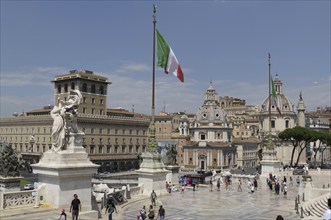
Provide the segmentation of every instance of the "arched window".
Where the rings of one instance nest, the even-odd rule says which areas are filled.
[[[82,90],[82,92],[87,92],[87,84],[85,83],[83,83]]]
[[[95,93],[95,86],[96,85],[92,84],[91,89],[91,93]]]
[[[101,85],[99,89],[99,93],[102,94],[104,94],[104,87]]]
[[[57,90],[58,93],[61,93],[61,85],[58,85]]]
[[[65,92],[68,92],[68,84],[65,84],[64,89]]]
[[[71,84],[71,89],[74,90],[75,88],[75,83],[73,81]]]

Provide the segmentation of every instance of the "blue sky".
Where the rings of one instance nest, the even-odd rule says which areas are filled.
[[[319,106],[331,106],[330,65],[330,14],[331,8],[329,1],[246,1],[1,1],[1,29],[0,48],[1,52],[0,117],[10,117],[12,113],[39,109],[48,104],[53,104],[53,85],[50,81],[57,75],[65,74],[72,69],[86,69],[108,78],[112,83],[108,89],[108,108],[121,107],[131,110],[133,105],[136,112],[151,114],[152,48],[153,25],[152,20],[153,3],[157,5],[157,27],[171,46],[180,62],[185,76],[185,83],[181,83],[176,77],[164,74],[161,68],[156,68],[156,84],[155,107],[157,113],[165,108],[167,112],[185,111],[194,114],[203,103],[203,96],[211,80],[219,96],[231,96],[245,99],[247,104],[259,106],[268,95],[268,52],[272,57],[272,71],[273,77],[277,73],[282,81],[284,94],[296,105],[301,91],[308,111],[314,110]]]

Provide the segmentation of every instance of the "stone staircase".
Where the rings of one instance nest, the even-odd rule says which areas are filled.
[[[331,192],[330,192],[306,202],[300,204],[299,207],[299,213],[301,209],[301,207],[303,208],[303,212],[302,217],[304,217],[306,219],[321,219],[323,216],[324,212],[328,209],[327,202],[328,198],[330,198],[331,196]]]

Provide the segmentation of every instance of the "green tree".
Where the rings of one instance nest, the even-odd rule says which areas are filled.
[[[296,159],[295,166],[297,166],[300,158],[301,154],[306,147],[306,144],[312,141],[316,138],[313,131],[304,127],[296,126],[297,127],[287,129],[280,133],[279,133],[278,137],[283,140],[292,142],[293,147],[291,157],[290,166],[293,166],[294,156],[295,150],[297,149],[299,153],[298,152],[298,156]]]

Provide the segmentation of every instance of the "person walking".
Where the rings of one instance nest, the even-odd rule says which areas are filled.
[[[154,190],[152,190],[151,197],[150,195],[152,205],[155,206],[156,206],[156,200],[157,196]]]
[[[242,183],[240,178],[238,181],[238,189],[236,190],[241,191],[242,191],[242,186],[241,188]]]
[[[217,190],[220,191],[220,178],[218,178],[217,181]]]
[[[225,184],[226,190],[228,190],[229,182],[228,178],[226,176],[225,180]]]
[[[210,185],[210,191],[213,191],[213,179],[211,178],[209,183]]]
[[[164,220],[165,216],[165,210],[161,204],[160,207],[158,211],[158,214],[159,220]]]
[[[60,216],[58,220],[67,220],[67,216],[64,209],[62,209],[61,212]]]
[[[185,189],[185,186],[183,184],[181,187],[181,193],[184,193]]]
[[[150,205],[148,215],[148,219],[150,220],[154,220],[155,215],[155,211],[154,210],[153,205]]]
[[[74,194],[74,199],[72,200],[70,208],[70,212],[72,213],[72,220],[76,220],[78,219],[79,211],[81,211],[81,203],[79,199],[78,200],[78,195],[76,194]]]
[[[290,178],[290,185],[293,186],[293,179],[291,175]]]
[[[279,195],[280,187],[280,183],[279,185],[278,179],[275,184],[275,192],[278,196]]]
[[[169,192],[171,192],[170,185],[167,181],[166,183],[166,188],[167,192],[171,193]]]
[[[114,203],[113,202],[113,201],[110,197],[107,202],[107,204],[105,212],[106,214],[108,210],[108,220],[112,220],[112,215],[114,211],[117,213],[117,210]]]
[[[252,182],[250,187],[251,189],[251,193],[253,194],[255,190],[254,182],[253,184]]]
[[[255,177],[253,183],[255,190],[257,190],[258,186],[257,179]]]
[[[142,220],[145,220],[146,218],[146,209],[144,205],[143,207],[140,211],[140,215]]]
[[[287,196],[287,187],[285,182],[284,184],[283,192],[284,194],[285,199]]]
[[[298,187],[300,184],[300,176],[298,175],[296,179],[297,185]]]

